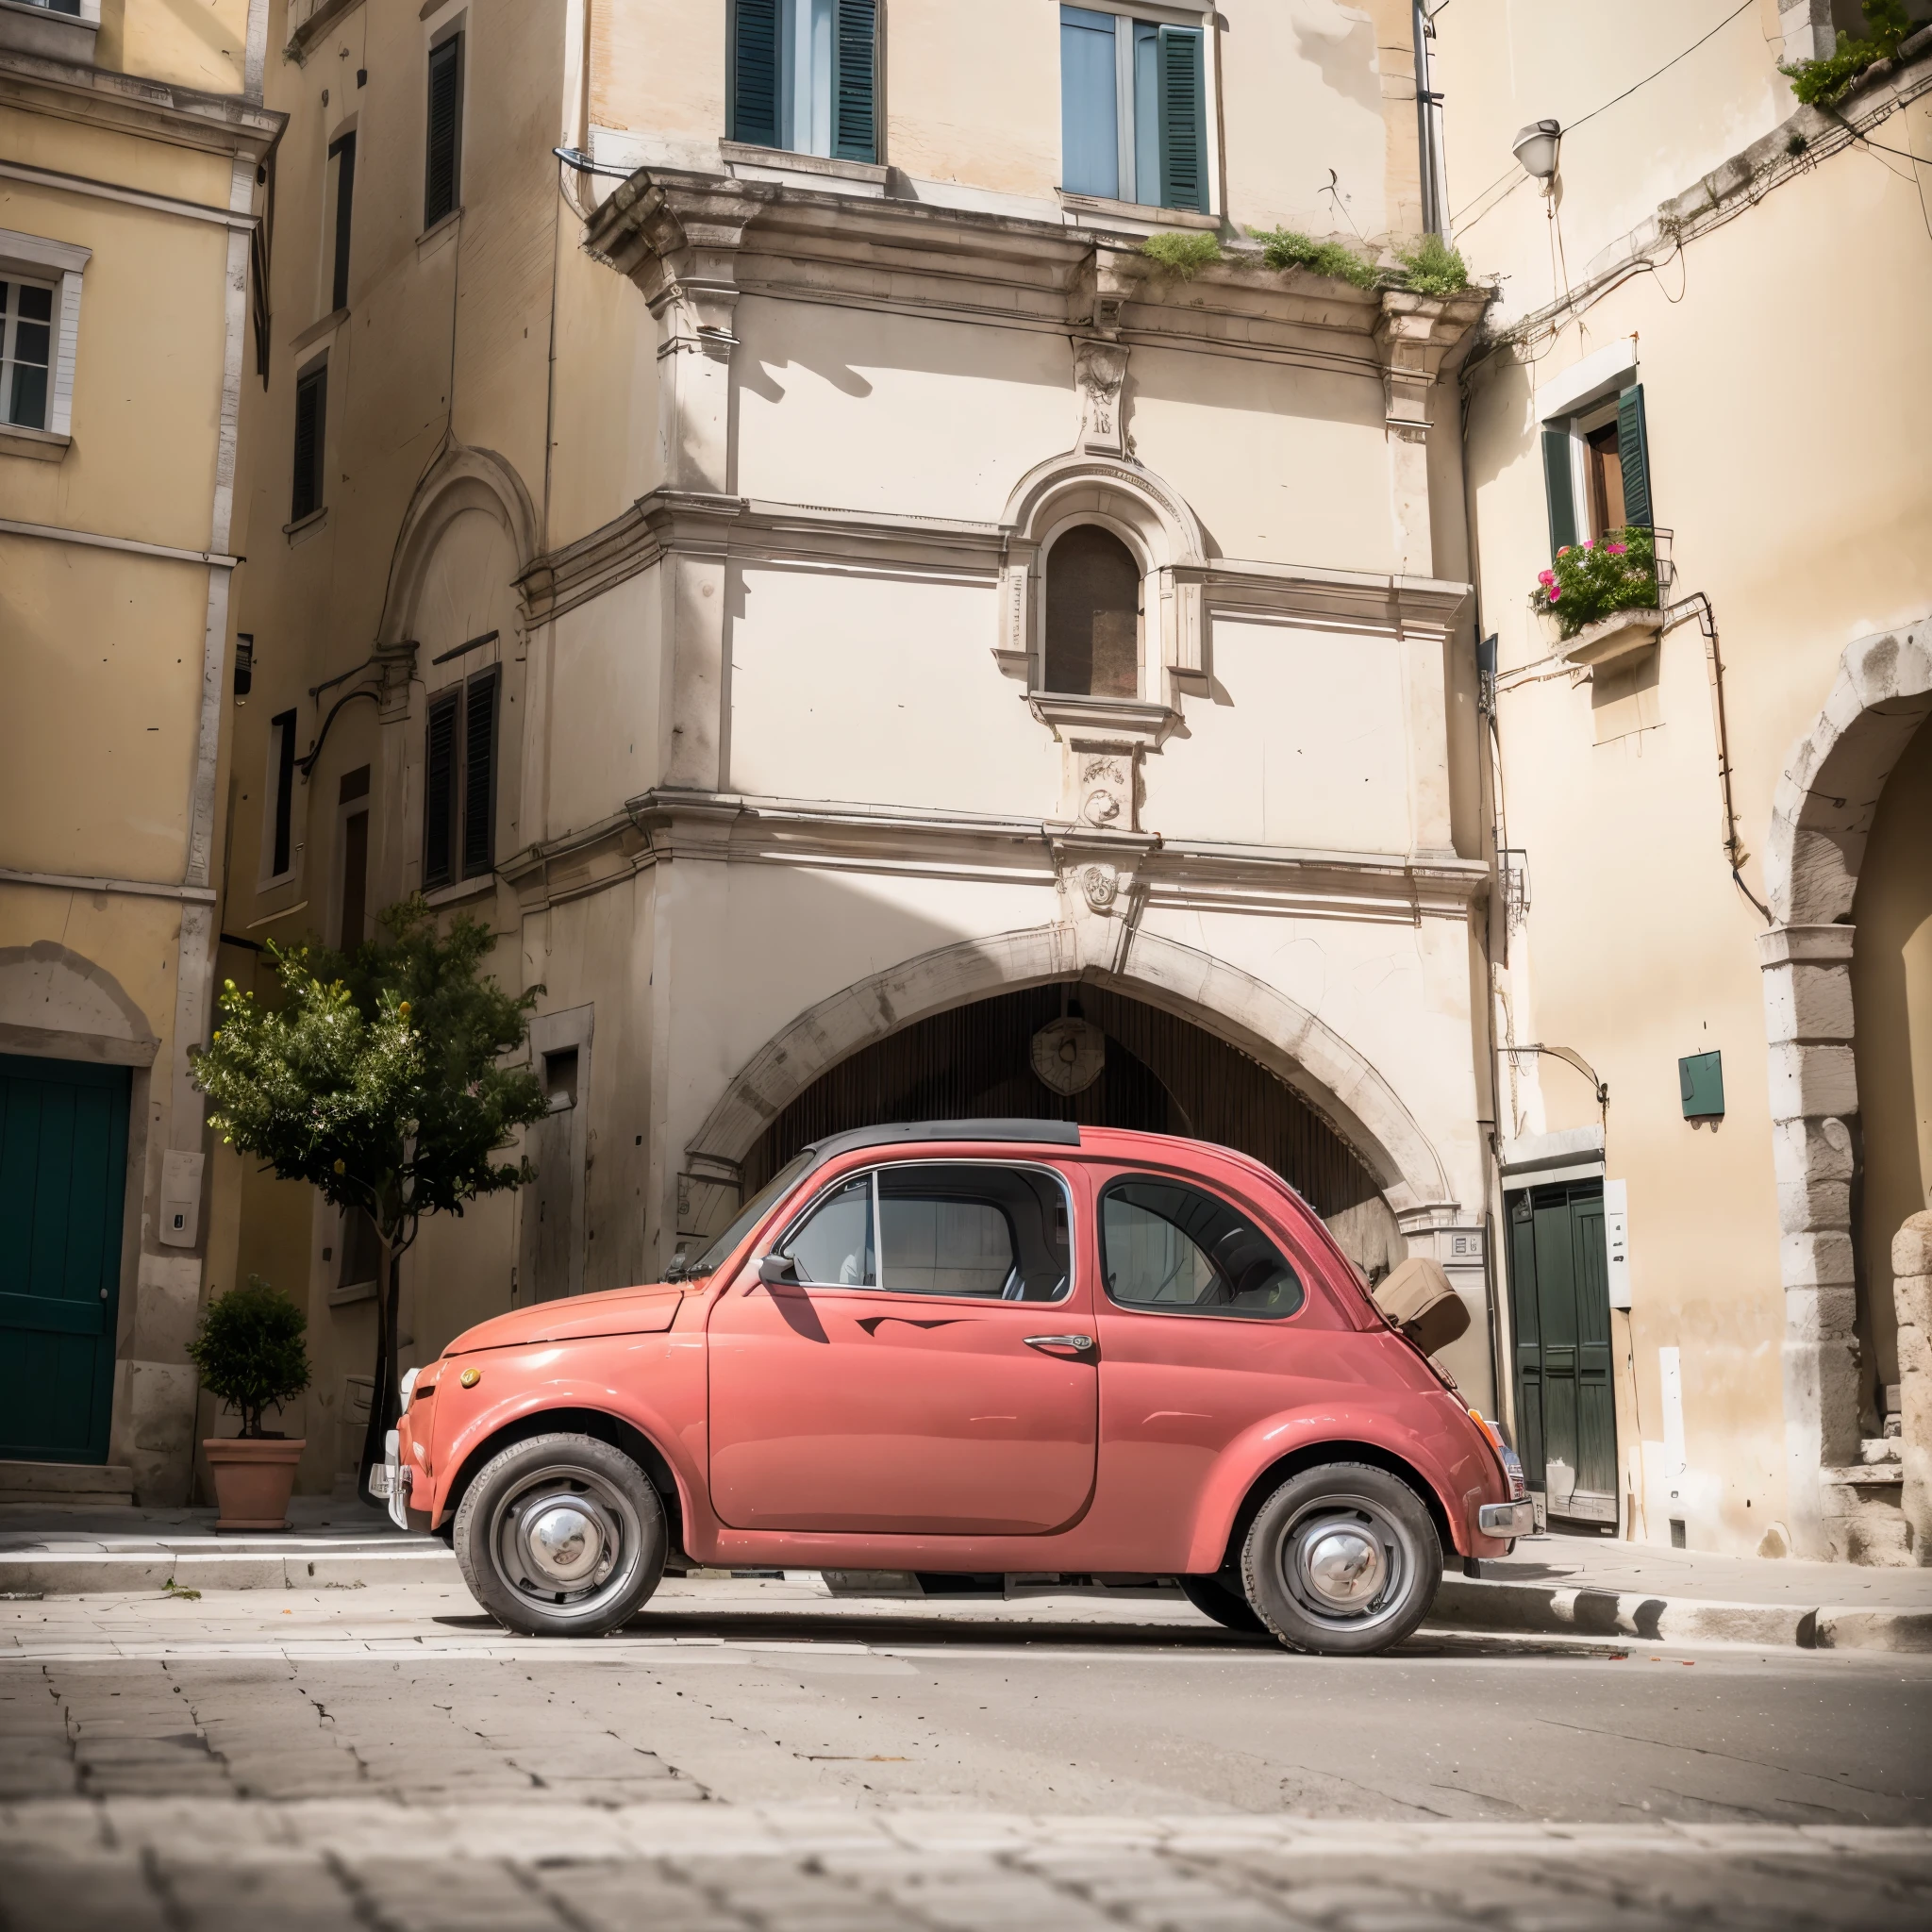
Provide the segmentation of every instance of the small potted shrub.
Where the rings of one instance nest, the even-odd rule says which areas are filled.
[[[284,1530],[290,1527],[287,1512],[297,1466],[307,1442],[264,1428],[263,1410],[279,1407],[308,1386],[311,1373],[304,1341],[306,1315],[284,1294],[256,1275],[209,1305],[187,1354],[200,1373],[203,1386],[227,1407],[240,1411],[242,1425],[239,1437],[204,1440],[220,1507],[216,1530]]]

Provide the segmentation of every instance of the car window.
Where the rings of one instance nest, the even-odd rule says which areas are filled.
[[[802,1282],[909,1293],[1040,1302],[1062,1299],[1071,1290],[1070,1212],[1065,1186],[1051,1171],[997,1162],[896,1162],[852,1178],[817,1202],[778,1250],[793,1260]]]
[[[741,1209],[727,1227],[710,1244],[699,1257],[681,1268],[674,1268],[666,1279],[691,1279],[708,1275],[721,1266],[749,1232],[807,1171],[815,1156],[808,1148],[785,1164]]]
[[[1109,1297],[1123,1306],[1168,1312],[1272,1319],[1294,1314],[1304,1303],[1304,1289],[1291,1266],[1253,1221],[1218,1197],[1185,1184],[1149,1176],[1117,1178],[1103,1192],[1100,1216],[1104,1278]]]
[[[839,1187],[816,1205],[779,1251],[792,1259],[801,1282],[855,1287],[876,1287],[872,1175],[863,1174]]]

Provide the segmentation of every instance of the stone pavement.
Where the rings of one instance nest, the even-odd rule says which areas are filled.
[[[585,1644],[511,1639],[477,1615],[459,1586],[74,1598],[0,1605],[0,1919],[4,1932],[226,1932],[231,1928],[755,1932],[1318,1926],[1355,1932],[1466,1924],[1526,1932],[1605,1926],[1919,1927],[1932,1920],[1932,1659],[1443,1637],[1366,1662],[1302,1658],[1219,1629],[1171,1599],[1050,1597],[1011,1604],[831,1599],[817,1577],[673,1583],[625,1636]]]

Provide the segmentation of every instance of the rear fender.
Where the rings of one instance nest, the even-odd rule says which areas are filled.
[[[1447,1468],[1427,1439],[1377,1412],[1343,1416],[1283,1414],[1257,1423],[1222,1451],[1203,1489],[1194,1522],[1188,1567],[1190,1574],[1210,1574],[1220,1569],[1266,1495],[1291,1474],[1321,1461],[1365,1461],[1390,1470],[1410,1483],[1428,1507],[1446,1548],[1463,1555],[1472,1554],[1463,1491],[1482,1482],[1461,1463]]]

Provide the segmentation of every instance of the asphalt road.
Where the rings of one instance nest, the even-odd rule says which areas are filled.
[[[832,1603],[802,1584],[676,1585],[624,1637],[580,1646],[507,1639],[459,1596],[426,1589],[0,1604],[0,1924],[16,1932],[252,1927],[541,1928],[917,1928],[1329,1926],[1362,1932],[1437,1924],[1861,1926],[1932,1924],[1932,1658],[1427,1638],[1374,1661],[1311,1660],[1223,1632],[1171,1600],[939,1606]]]

